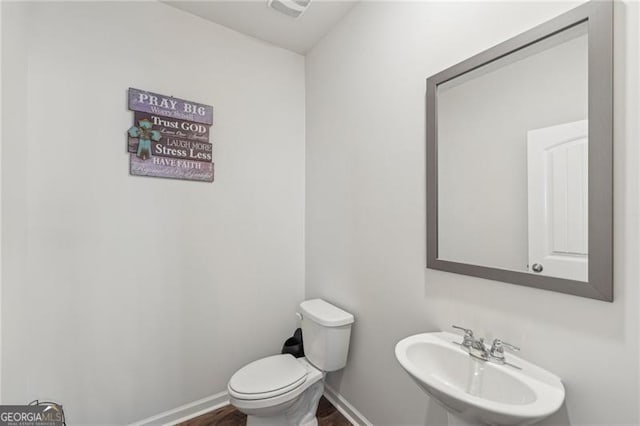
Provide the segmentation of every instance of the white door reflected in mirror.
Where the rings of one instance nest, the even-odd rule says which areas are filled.
[[[588,120],[583,120],[530,131],[527,136],[528,154],[528,215],[529,269],[537,274],[588,282]]]

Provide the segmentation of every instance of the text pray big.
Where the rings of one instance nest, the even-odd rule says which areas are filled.
[[[169,98],[155,96],[144,93],[138,93],[138,102],[144,104],[155,106],[161,108],[175,110],[178,102],[177,100]],[[183,112],[190,114],[197,114],[201,116],[205,116],[206,112],[205,107],[183,102]]]

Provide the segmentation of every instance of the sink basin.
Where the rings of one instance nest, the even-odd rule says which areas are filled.
[[[461,342],[461,336],[445,332],[435,332],[413,335],[402,340],[396,345],[395,354],[402,367],[424,391],[442,405],[449,412],[450,424],[526,425],[535,423],[557,411],[564,401],[565,391],[560,379],[551,373],[513,355],[507,355],[507,361],[522,369],[480,360],[470,356],[466,350],[454,342]]]

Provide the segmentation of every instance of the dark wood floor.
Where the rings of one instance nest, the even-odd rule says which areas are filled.
[[[179,424],[178,426],[242,426],[246,425],[246,415],[240,412],[230,405],[218,409],[187,421]],[[318,426],[351,426],[351,423],[323,396],[320,400],[317,412]]]

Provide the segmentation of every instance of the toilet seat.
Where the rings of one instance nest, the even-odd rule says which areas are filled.
[[[323,380],[325,373],[319,370],[307,361],[306,358],[295,358],[291,357],[288,361],[293,360],[301,366],[306,372],[301,384],[295,385],[297,381],[288,386],[277,391],[249,394],[237,392],[231,387],[230,382],[227,386],[231,404],[247,415],[264,417],[277,416],[293,404],[300,398],[303,398],[307,390],[312,387],[320,385],[323,388]],[[279,425],[288,424],[283,420]],[[237,388],[238,384],[234,379],[234,384]],[[255,382],[255,377],[250,381]]]
[[[308,370],[290,354],[281,354],[260,359],[243,367],[234,374],[229,381],[228,388],[230,395],[237,399],[248,400],[261,400],[276,397],[290,392],[303,385],[307,379]]]

